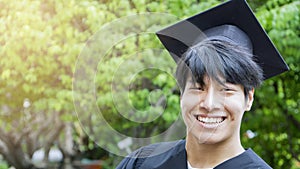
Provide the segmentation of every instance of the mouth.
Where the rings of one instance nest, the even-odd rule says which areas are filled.
[[[225,115],[223,118],[223,116],[217,117],[204,117],[199,115],[195,115],[195,117],[197,120],[198,121],[202,123],[207,124],[213,125],[222,123],[222,121],[223,123],[226,119]]]

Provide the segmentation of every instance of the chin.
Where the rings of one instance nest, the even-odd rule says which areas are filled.
[[[223,142],[223,140],[218,138],[209,138],[201,137],[197,139],[197,142],[200,144],[208,144],[209,145],[218,144],[222,142]]]
[[[209,133],[201,133],[197,132],[197,133],[190,132],[188,135],[189,140],[191,140],[193,142],[200,144],[216,144],[224,141],[223,140],[220,136],[221,135]]]

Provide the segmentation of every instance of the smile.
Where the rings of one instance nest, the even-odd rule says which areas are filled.
[[[223,122],[226,118],[227,117],[203,117],[199,115],[196,115],[196,119],[200,122],[207,124],[218,124]]]

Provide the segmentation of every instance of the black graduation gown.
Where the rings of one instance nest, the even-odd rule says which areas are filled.
[[[180,169],[187,169],[187,158],[185,148],[185,140],[178,140],[180,141],[161,143],[154,144],[147,146],[143,147],[132,153],[127,157],[123,159],[116,169],[175,169],[173,168]],[[271,167],[267,164],[251,149],[247,149],[245,152],[222,163],[213,168],[215,169],[271,169]]]

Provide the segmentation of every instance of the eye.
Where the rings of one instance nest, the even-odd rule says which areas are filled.
[[[204,91],[205,90],[203,85],[197,84],[199,83],[190,82],[188,86],[189,90],[196,91]]]
[[[195,85],[190,86],[191,91],[192,90],[199,91],[204,91],[205,90],[203,86],[197,84]]]
[[[202,87],[192,87],[189,89],[193,90],[204,91],[204,88]]]
[[[222,91],[229,92],[230,91],[234,91],[234,89],[230,88],[223,88]]]
[[[226,83],[225,85],[221,87],[221,91],[223,92],[230,93],[237,91],[237,85],[230,83]]]

